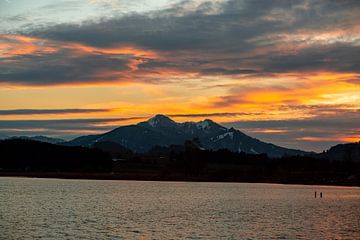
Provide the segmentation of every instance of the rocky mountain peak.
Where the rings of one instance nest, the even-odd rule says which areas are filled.
[[[177,123],[168,117],[168,116],[160,114],[158,114],[148,120],[147,122],[150,126],[155,127],[161,125],[173,125]]]

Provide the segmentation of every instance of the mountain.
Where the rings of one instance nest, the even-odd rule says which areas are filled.
[[[337,145],[332,147],[328,150],[322,153],[316,155],[316,157],[321,158],[322,158],[334,161],[347,161],[360,162],[360,142],[355,143],[339,144]]]
[[[15,137],[10,137],[10,139],[19,139],[30,140],[42,142],[56,144],[64,143],[66,141],[63,139],[58,138],[54,138],[43,136],[13,136]]]
[[[174,144],[183,144],[186,140],[198,138],[203,148],[211,150],[226,149],[235,152],[242,152],[255,154],[264,153],[271,157],[280,157],[284,155],[304,155],[306,152],[298,150],[283,148],[270,143],[266,143],[246,135],[240,131],[230,127],[230,129],[220,125],[209,119],[198,122],[190,122],[178,123],[164,115],[157,115],[148,120],[137,124],[119,127],[107,133],[96,135],[83,136],[75,139],[67,143],[67,145],[75,145],[91,147],[96,143],[105,141],[119,144],[136,152],[146,152],[155,146],[168,146]]]
[[[0,134],[0,140],[6,139],[9,138],[8,136]]]

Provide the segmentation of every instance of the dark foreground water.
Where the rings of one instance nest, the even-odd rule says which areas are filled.
[[[0,239],[360,239],[360,188],[312,186],[229,183],[155,182],[46,179],[15,178],[0,178]],[[314,191],[323,192],[323,198],[314,199]]]

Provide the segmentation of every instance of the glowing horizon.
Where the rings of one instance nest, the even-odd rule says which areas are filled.
[[[42,0],[31,6],[24,0],[0,1],[0,18],[4,24],[0,29],[0,135],[42,135],[69,138],[85,134],[103,132],[119,125],[132,124],[156,114],[166,114],[178,121],[196,121],[209,118],[228,127],[235,127],[254,137],[286,147],[308,150],[321,151],[337,143],[360,141],[360,23],[359,19],[360,5],[357,1],[335,2],[329,1],[303,1],[289,2],[200,0],[186,1],[141,1],[135,5],[128,1],[91,1],[83,0],[74,2]],[[72,127],[71,119],[98,119],[96,122],[82,122],[83,126]],[[107,119],[122,119],[110,123]],[[57,124],[48,122],[57,120]]]

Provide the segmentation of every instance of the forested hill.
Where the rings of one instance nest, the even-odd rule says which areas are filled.
[[[0,140],[0,167],[1,169],[21,171],[53,171],[76,172],[106,172],[111,170],[111,165],[112,163],[110,155],[100,150],[81,147],[76,147],[56,145],[48,143],[24,139],[9,139],[5,140]]]

